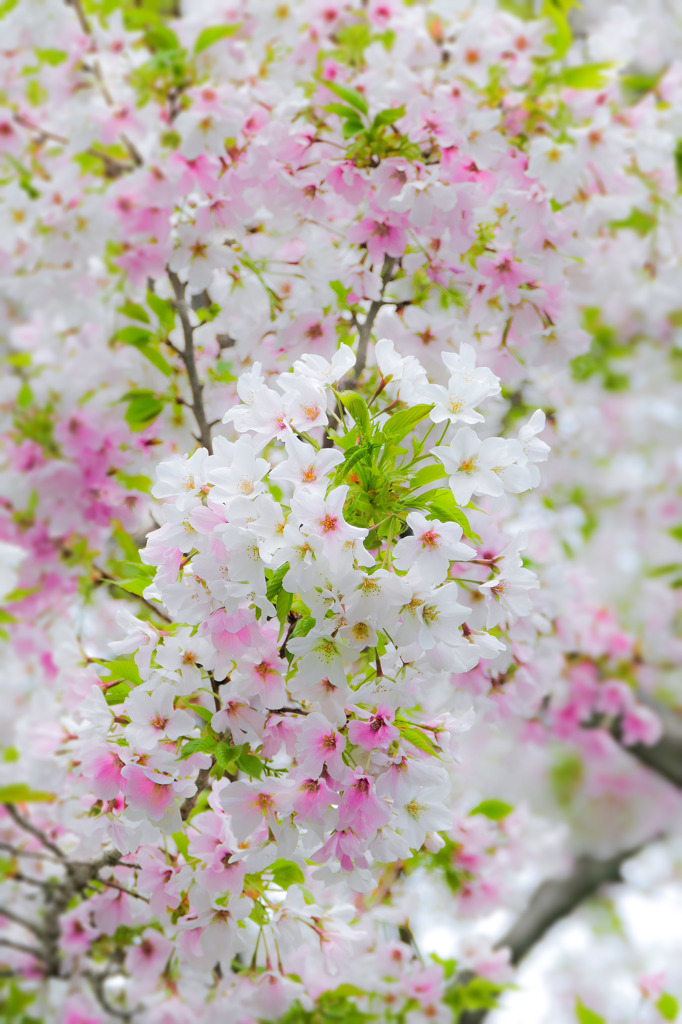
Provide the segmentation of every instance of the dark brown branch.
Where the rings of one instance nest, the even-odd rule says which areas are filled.
[[[189,816],[196,805],[199,796],[202,791],[210,789],[210,768],[199,770],[196,781],[196,792],[193,796],[186,798],[180,808],[180,814],[183,821],[186,821]]]
[[[174,305],[180,319],[184,341],[184,350],[179,354],[185,366],[192,395],[192,403],[190,407],[193,413],[198,429],[198,441],[212,455],[212,445],[211,430],[208,423],[203,402],[203,393],[204,387],[199,379],[196,364],[193,335],[194,329],[189,318],[189,308],[185,297],[186,285],[182,283],[176,273],[168,269],[168,276],[174,291],[175,299]]]
[[[561,879],[550,879],[542,883],[532,896],[526,909],[508,931],[496,944],[496,948],[509,948],[512,965],[518,965],[543,938],[553,926],[575,911],[583,902],[596,894],[603,885],[622,882],[621,869],[624,863],[640,851],[642,846],[620,852],[608,859],[602,860],[586,855],[576,858],[571,874]],[[458,1024],[482,1024],[489,1010],[477,1010],[463,1013]],[[469,972],[464,972],[458,978],[459,983],[466,984],[474,976]]]
[[[682,789],[682,717],[651,698],[638,694],[638,700],[643,703],[659,717],[663,728],[662,736],[656,743],[649,745],[641,744],[623,745],[621,721],[617,721],[611,727],[611,733],[624,749],[643,764],[663,777],[676,787]]]
[[[622,882],[621,869],[624,863],[639,852],[640,847],[619,852],[609,859],[602,860],[586,855],[576,858],[572,873],[565,878],[547,880],[536,890],[523,914],[497,944],[498,949],[505,947],[510,950],[511,962],[515,965],[521,961],[555,924],[572,913],[581,904],[596,893],[603,885]]]

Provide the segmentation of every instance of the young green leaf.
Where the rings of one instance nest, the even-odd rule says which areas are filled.
[[[0,803],[50,802],[56,799],[55,795],[49,792],[33,790],[26,783],[10,783],[0,786]]]
[[[413,430],[416,425],[427,417],[434,406],[422,404],[394,413],[385,425],[382,432],[389,442],[397,443]]]
[[[228,25],[214,26],[210,26],[202,30],[197,37],[194,46],[194,53],[198,54],[203,52],[218,42],[227,38],[234,36],[242,27],[241,23],[235,23]]]
[[[587,1006],[579,999],[577,998],[575,1010],[576,1018],[579,1024],[606,1024],[605,1019]]]
[[[338,399],[354,420],[365,440],[369,440],[371,430],[369,409],[363,397],[354,391],[347,390],[337,393]]]
[[[304,874],[300,867],[295,863],[284,859],[278,859],[271,864],[269,869],[272,873],[274,883],[284,889],[288,888],[293,884],[302,884],[306,881]]]
[[[321,79],[321,84],[327,89],[332,92],[347,104],[359,111],[364,115],[368,115],[368,104],[366,98],[359,92],[353,89],[327,79]]]
[[[470,816],[481,815],[493,821],[500,821],[513,811],[513,806],[497,799],[488,799],[479,804],[469,812]]]

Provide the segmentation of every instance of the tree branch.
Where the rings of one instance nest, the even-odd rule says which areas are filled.
[[[167,623],[171,623],[172,619],[162,608],[146,598],[141,594],[136,594],[130,591],[125,591],[129,597],[138,601],[160,618]],[[105,570],[93,563],[93,570],[99,574],[99,578],[94,582],[116,585],[119,581]]]
[[[655,743],[650,745],[640,744],[624,745],[622,735],[622,725],[620,719],[611,725],[610,732],[625,750],[646,766],[668,780],[675,787],[682,789],[682,717],[653,699],[638,693],[638,700],[652,710],[660,719],[663,729],[662,737]]]
[[[198,441],[212,455],[212,445],[211,430],[208,423],[203,402],[203,385],[199,379],[197,371],[193,338],[193,329],[189,317],[189,309],[185,296],[186,286],[172,270],[168,269],[168,274],[175,296],[174,306],[179,316],[183,333],[184,343],[184,350],[179,354],[186,368],[192,395],[192,402],[190,406],[197,424],[198,432]]]
[[[622,882],[621,869],[624,863],[638,853],[644,844],[637,847],[616,853],[612,858],[602,860],[586,855],[576,858],[572,872],[565,878],[547,880],[541,884],[531,897],[526,909],[502,938],[495,944],[495,948],[509,948],[511,964],[518,965],[543,938],[554,925],[572,913],[586,900],[597,893],[603,885]],[[462,1013],[459,1024],[481,1024],[489,1013],[487,1009]],[[459,979],[463,984],[474,976],[469,972],[463,972]]]
[[[641,847],[619,852],[609,859],[602,860],[586,855],[577,858],[572,873],[565,878],[547,880],[535,891],[525,911],[497,944],[497,948],[507,947],[510,951],[512,964],[517,965],[558,921],[569,915],[582,903],[597,892],[604,884],[622,882],[621,869],[624,863],[638,853]]]
[[[48,838],[46,834],[21,815],[11,803],[4,803],[3,805],[6,811],[18,826],[39,840],[44,847],[54,854],[62,863],[66,863],[66,856],[60,848]]]
[[[32,933],[41,940],[42,937],[42,931],[39,926],[32,922],[23,918],[7,907],[0,905],[0,916],[19,925]]]
[[[358,326],[358,345],[352,379],[352,386],[356,385],[362,372],[365,368],[369,343],[374,322],[379,311],[384,304],[383,298],[386,287],[391,280],[397,259],[393,257],[385,256],[381,274],[382,284],[379,299],[372,301],[363,323]]]
[[[12,949],[32,956],[39,960],[43,960],[41,949],[0,937],[0,946]]]

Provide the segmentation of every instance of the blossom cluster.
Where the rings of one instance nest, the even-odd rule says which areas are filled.
[[[8,712],[0,726],[1,1016],[172,1024],[224,1015],[239,1020],[449,1021],[492,1005],[511,975],[505,950],[491,949],[486,917],[520,911],[530,887],[584,850],[606,858],[668,833],[679,810],[675,769],[655,757],[668,743],[665,710],[679,705],[682,504],[679,497],[680,157],[682,74],[672,58],[680,27],[661,1],[643,18],[633,5],[503,2],[312,0],[191,0],[12,0],[0,5],[0,222],[0,360],[0,649]],[[574,995],[619,1020],[616,997],[571,980],[566,1020],[573,1020]],[[666,990],[642,980],[643,1014],[672,1013]],[[643,954],[629,973],[659,970]],[[663,840],[674,878],[674,842]]]

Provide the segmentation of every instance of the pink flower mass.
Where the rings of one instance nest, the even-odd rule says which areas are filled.
[[[0,363],[0,661],[5,713],[0,724],[0,1020],[20,1024],[328,1024],[516,1024],[652,1024],[680,1019],[680,911],[682,526],[681,453],[682,26],[675,3],[465,0],[8,0],[0,5]]]

